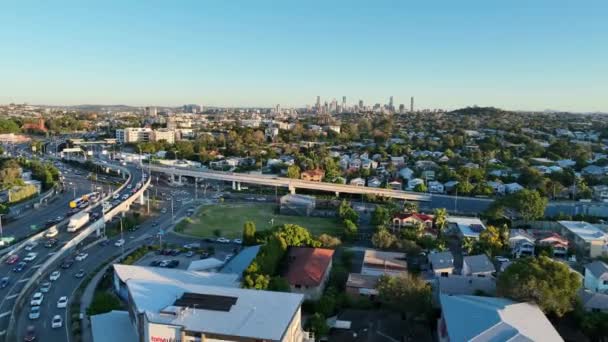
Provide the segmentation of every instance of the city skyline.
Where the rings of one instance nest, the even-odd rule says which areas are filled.
[[[361,99],[367,104],[388,103],[388,96],[394,96],[394,107],[403,104],[408,109],[410,96],[415,96],[417,108],[454,109],[469,106],[491,106],[513,110],[557,110],[580,112],[608,112],[608,84],[602,79],[608,70],[608,47],[601,43],[608,40],[608,31],[601,23],[608,4],[596,0],[574,7],[564,1],[538,1],[532,6],[522,1],[500,4],[472,1],[461,4],[445,3],[438,5],[381,1],[371,6],[362,2],[308,2],[304,4],[277,4],[267,1],[224,3],[181,2],[179,6],[161,3],[147,5],[112,1],[94,5],[66,1],[52,4],[14,3],[0,14],[4,52],[0,69],[0,103],[28,103],[42,105],[73,105],[84,104],[150,106],[179,106],[188,102],[220,107],[302,107],[315,104],[316,95],[341,103],[344,95],[352,106]]]

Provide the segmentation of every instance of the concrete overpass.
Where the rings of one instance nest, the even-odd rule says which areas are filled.
[[[233,189],[240,189],[241,183],[288,188],[291,193],[295,193],[297,188],[332,192],[338,195],[341,193],[358,194],[366,194],[398,199],[426,202],[431,201],[431,196],[427,194],[380,188],[365,187],[350,185],[308,181],[281,177],[257,175],[227,172],[213,171],[189,168],[171,167],[153,165],[143,166],[153,172],[168,174],[181,180],[182,176],[193,177],[197,181],[200,179],[206,179],[233,182]]]

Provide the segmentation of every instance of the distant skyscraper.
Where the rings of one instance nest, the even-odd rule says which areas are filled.
[[[414,112],[414,98],[412,95],[410,103],[410,112]]]
[[[359,100],[359,109],[362,110],[364,106],[364,104],[363,100]]]
[[[402,114],[405,112],[405,106],[404,104],[400,104],[399,107],[399,113]]]
[[[321,106],[321,103],[320,96],[317,96],[316,101],[316,109],[319,110],[320,110]]]
[[[345,112],[346,110],[346,96],[343,96],[342,99],[342,112]]]
[[[392,110],[394,109],[393,96],[390,96],[389,101],[389,109]]]
[[[157,111],[156,107],[145,107],[144,112],[145,116],[155,116],[157,115]]]

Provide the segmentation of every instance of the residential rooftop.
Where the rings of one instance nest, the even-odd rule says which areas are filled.
[[[588,242],[600,240],[608,241],[608,235],[603,231],[594,225],[584,221],[558,221],[559,225],[560,224],[573,234],[585,241]]]

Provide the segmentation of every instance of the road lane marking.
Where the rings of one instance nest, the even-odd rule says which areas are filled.
[[[22,279],[21,279],[17,282],[19,283],[26,282],[30,280],[30,278],[24,278]]]
[[[16,293],[18,294],[14,294],[6,297],[6,299],[11,299],[15,298],[20,294]]]
[[[5,317],[11,314],[12,311],[7,311],[5,312],[0,314],[0,318]]]

